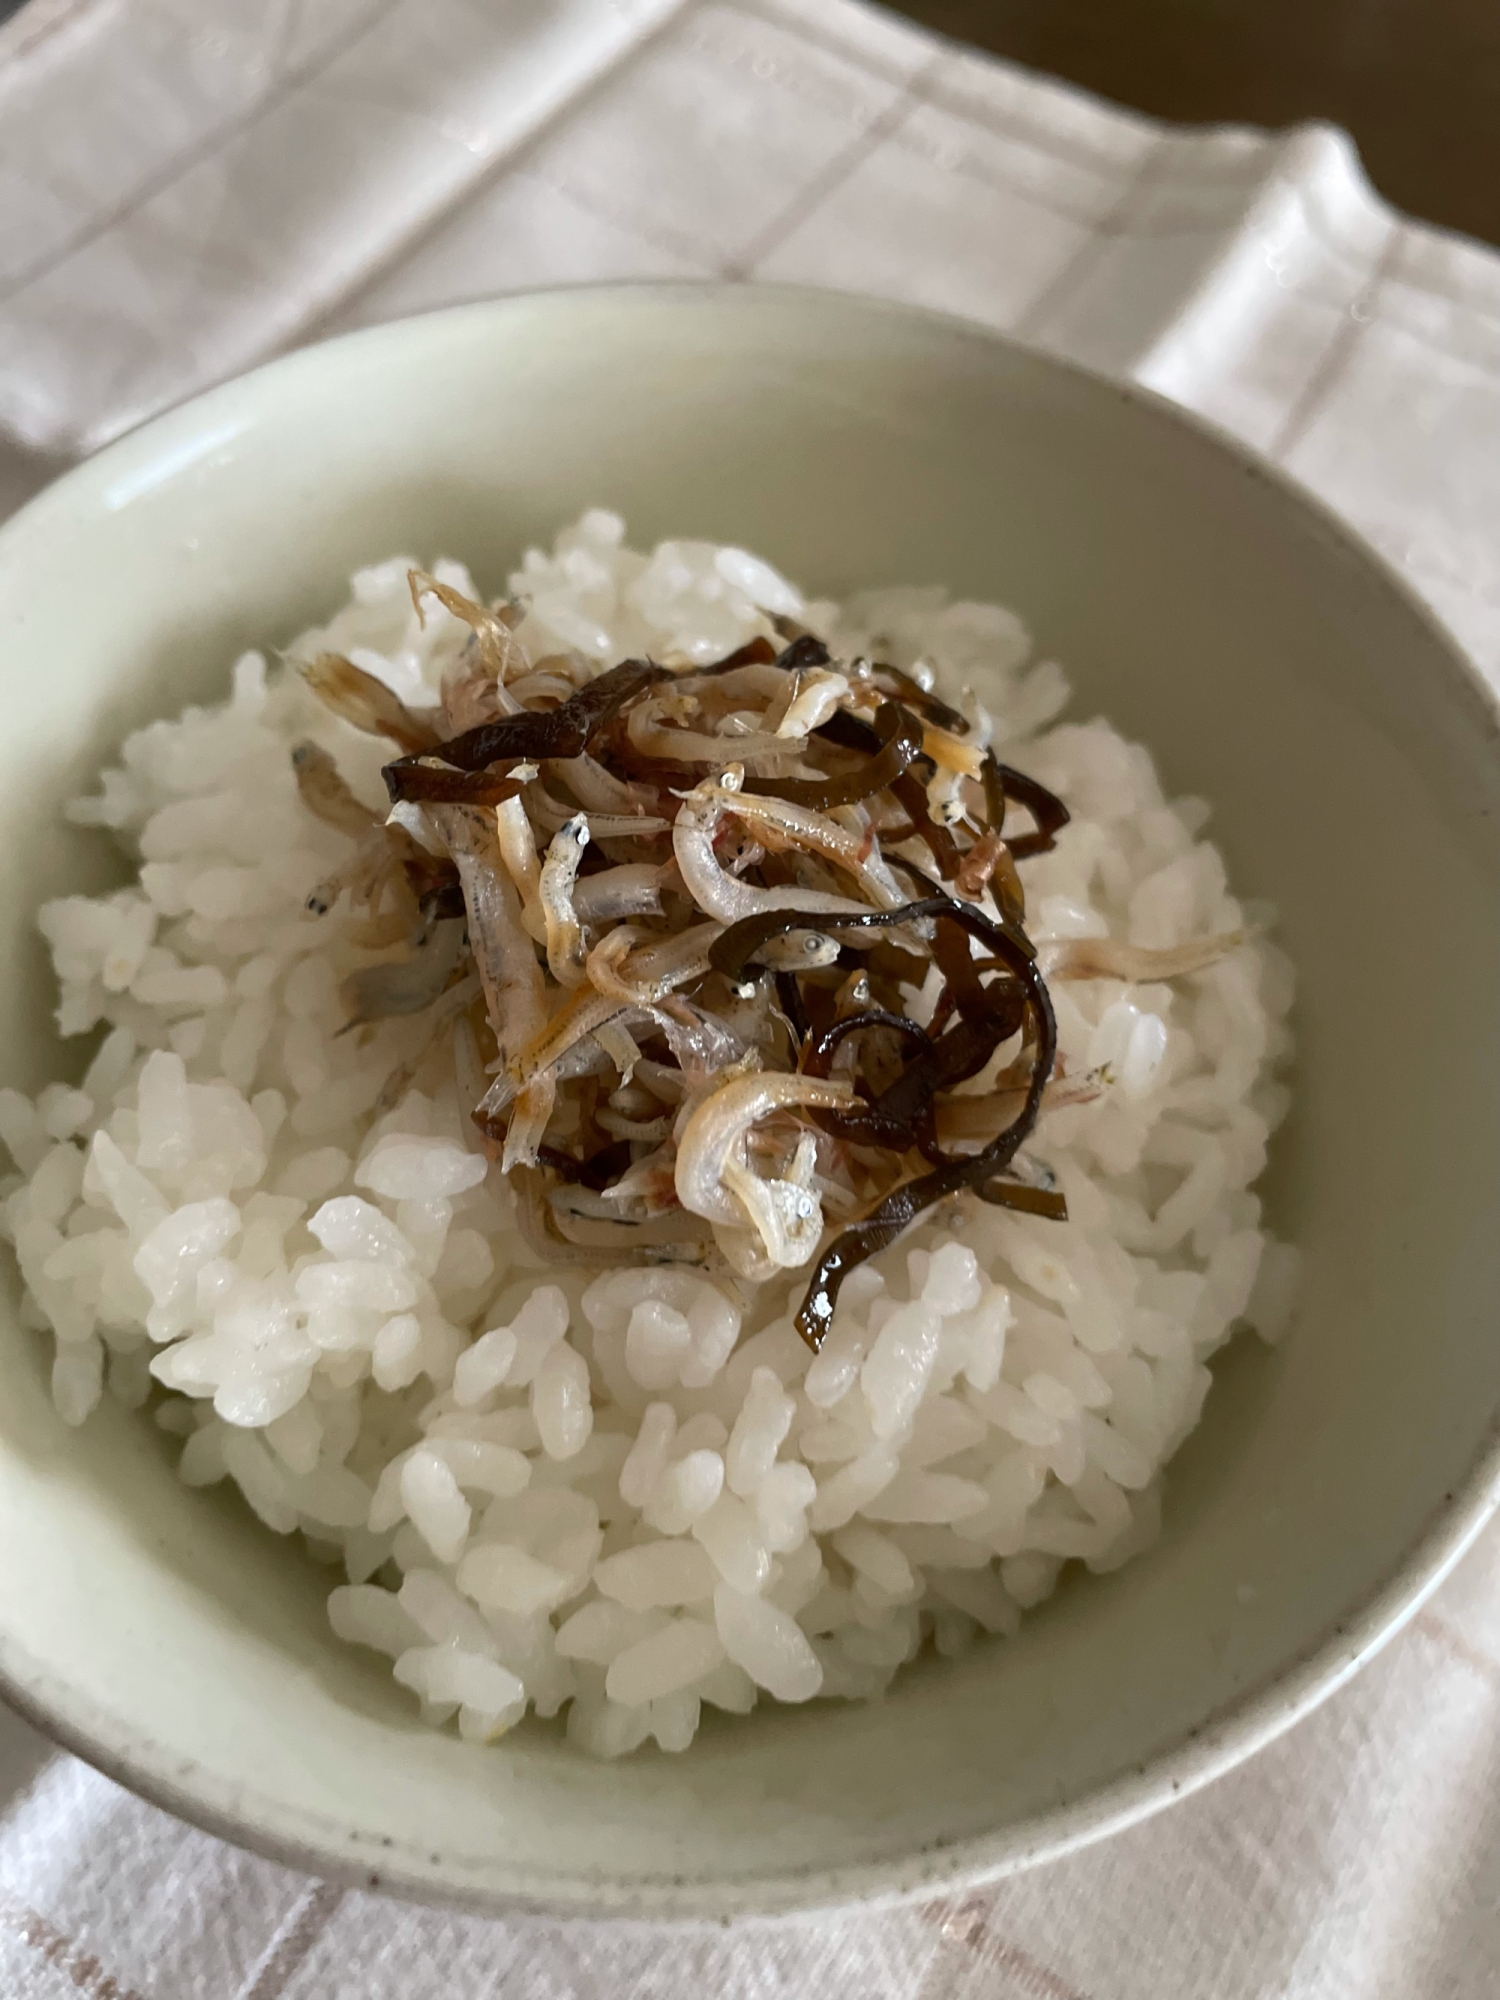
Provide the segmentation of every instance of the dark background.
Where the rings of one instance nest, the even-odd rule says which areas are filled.
[[[1375,183],[1392,202],[1418,216],[1500,243],[1500,0],[894,0],[895,11],[935,30],[1069,80],[1103,96],[1166,119],[1188,122],[1229,120],[1277,126],[1317,116],[1351,131]]]
[[[1081,85],[1101,95],[1165,119],[1191,123],[1230,120],[1277,126],[1312,117],[1334,121],[1352,132],[1377,187],[1400,208],[1500,245],[1500,0],[886,0],[896,11],[934,30]],[[18,11],[21,0],[0,0],[0,21]]]

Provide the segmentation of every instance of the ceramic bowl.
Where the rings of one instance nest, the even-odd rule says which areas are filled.
[[[1240,892],[1274,900],[1300,979],[1296,1112],[1276,1143],[1269,1212],[1307,1257],[1302,1322],[1278,1352],[1246,1337],[1220,1357],[1205,1420],[1170,1469],[1160,1546],[1116,1575],[1071,1579],[1013,1640],[905,1671],[881,1703],[765,1710],[710,1726],[687,1754],[593,1764],[540,1725],[481,1751],[423,1727],[381,1663],[333,1640],[320,1574],[222,1495],[183,1490],[152,1427],[116,1408],[69,1432],[49,1406],[42,1340],[19,1327],[9,1263],[0,1310],[0,1674],[15,1704],[97,1765],[188,1819],[315,1873],[481,1909],[714,1918],[948,1888],[1034,1862],[1159,1808],[1247,1755],[1335,1686],[1415,1608],[1495,1505],[1500,1384],[1500,762],[1495,705],[1446,637],[1373,553],[1258,458],[1143,392],[1097,380],[976,329],[913,311],[791,291],[634,288],[512,299],[398,323],[286,358],[148,424],[45,491],[0,534],[0,1046],[7,1075],[28,1088],[78,1064],[50,1032],[51,982],[32,919],[42,897],[104,882],[103,842],[64,828],[57,809],[135,725],[221,690],[237,649],[286,639],[340,599],[350,569],[393,550],[461,556],[492,591],[523,548],[595,501],[625,512],[635,541],[682,533],[752,545],[818,593],[922,578],[1015,606],[1075,679],[1078,714],[1102,710],[1155,751],[1170,791],[1205,794]]]

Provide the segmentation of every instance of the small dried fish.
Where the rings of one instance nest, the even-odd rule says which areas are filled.
[[[1108,1073],[1053,1078],[1057,1036],[1046,978],[1164,979],[1201,969],[1239,942],[1239,933],[1155,954],[1105,938],[1032,945],[1017,862],[1051,847],[1069,820],[1065,805],[1041,784],[993,757],[983,711],[970,722],[905,670],[861,659],[835,663],[821,639],[783,620],[784,648],[757,638],[716,664],[680,672],[632,659],[595,676],[572,654],[527,663],[505,616],[414,570],[413,602],[435,597],[474,633],[445,690],[446,738],[351,664],[326,655],[308,677],[336,711],[402,746],[385,770],[388,792],[445,846],[451,862],[369,815],[314,745],[299,750],[298,782],[311,810],[352,837],[351,855],[318,894],[348,890],[381,927],[411,917],[409,956],[354,973],[344,987],[354,1021],[462,1007],[469,959],[485,1004],[454,1020],[453,1059],[485,1144],[515,1178],[522,1232],[548,1258],[715,1257],[752,1282],[811,1261],[814,1270],[796,1322],[814,1349],[828,1331],[842,1278],[937,1202],[962,1193],[1047,1218],[1066,1214],[1062,1193],[1020,1153],[1044,1106],[1084,1103],[1108,1087]]]
[[[1046,976],[1060,980],[1114,979],[1132,983],[1170,980],[1206,969],[1245,943],[1247,932],[1238,930],[1194,939],[1177,946],[1158,949],[1136,946],[1109,938],[1082,938],[1062,940],[1039,947],[1039,961]]]
[[[332,756],[314,741],[304,740],[292,748],[291,759],[300,797],[308,809],[318,819],[357,840],[366,837],[380,822],[380,816],[358,799],[339,772]]]
[[[573,905],[573,890],[581,860],[590,840],[588,822],[579,813],[554,835],[540,870],[538,895],[545,927],[545,939],[549,969],[559,984],[570,989],[579,985],[585,978],[583,929]]]
[[[427,941],[405,959],[365,967],[347,976],[340,989],[348,1015],[347,1029],[382,1019],[419,1013],[432,1005],[447,985],[459,965],[465,942],[464,923],[450,920],[438,923]]]
[[[340,654],[323,653],[309,663],[298,662],[298,669],[313,692],[336,714],[364,733],[386,737],[412,755],[433,749],[438,734],[430,721],[412,712],[389,687]]]

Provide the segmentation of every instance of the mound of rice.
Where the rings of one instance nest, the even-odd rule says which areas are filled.
[[[347,902],[310,921],[302,905],[344,844],[300,804],[288,750],[311,735],[374,804],[387,748],[331,717],[290,670],[250,652],[236,663],[229,701],[142,729],[71,818],[113,832],[140,870],[132,887],[43,908],[68,1036],[106,1029],[81,1084],[0,1093],[0,1131],[16,1162],[0,1211],[25,1281],[28,1319],[54,1336],[53,1393],[66,1421],[81,1424],[106,1388],[177,1439],[188,1485],[231,1480],[264,1523],[343,1572],[328,1611],[339,1637],[387,1653],[429,1720],[488,1741],[533,1709],[597,1755],[688,1746],[703,1706],[877,1695],[927,1641],[945,1655],[1014,1629],[1071,1560],[1111,1570],[1157,1534],[1161,1469],[1196,1422],[1211,1379],[1205,1360],[1246,1319],[1275,1339],[1291,1312],[1297,1254],[1266,1237],[1253,1187],[1284,1109],[1290,967],[1263,936],[1171,987],[1098,980],[1054,988],[1061,1050],[1071,1070],[1108,1067],[1104,1095],[1045,1114],[1034,1148],[1057,1172],[1072,1219],[1063,1225],[966,1201],[940,1209],[846,1284],[832,1336],[815,1360],[790,1324],[805,1273],[749,1295],[694,1269],[539,1270],[514,1227],[510,1192],[460,1108],[449,1046],[411,1017],[341,1036],[340,979],[373,957],[350,941]],[[681,541],[632,553],[618,517],[596,510],[524,560],[509,587],[531,607],[518,635],[531,653],[710,661],[795,613],[834,644],[933,672],[947,698],[987,706],[1005,754],[1066,799],[1074,816],[1054,850],[1025,864],[1031,934],[1039,940],[1107,935],[1158,948],[1244,923],[1198,799],[1165,800],[1148,754],[1101,721],[1056,724],[1068,687],[1008,611],[910,588],[815,604],[746,552]],[[292,652],[342,651],[413,704],[431,703],[468,630],[434,605],[418,627],[401,556],[354,576],[351,602]],[[462,565],[438,563],[439,578],[477,595]]]

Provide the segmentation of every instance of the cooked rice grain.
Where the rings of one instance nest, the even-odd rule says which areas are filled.
[[[487,1167],[454,1078],[463,1039],[410,1015],[344,1034],[340,983],[375,961],[344,902],[310,920],[303,904],[348,854],[347,839],[302,805],[288,750],[307,739],[331,752],[363,801],[383,810],[382,744],[334,719],[293,672],[250,653],[236,663],[230,700],[138,731],[73,820],[110,830],[140,867],[136,883],[107,896],[59,898],[39,913],[60,981],[62,1032],[106,1031],[80,1085],[0,1091],[0,1136],[17,1162],[2,1204],[32,1323],[54,1334],[53,1393],[64,1420],[81,1424],[106,1388],[132,1406],[148,1399],[192,1486],[231,1479],[266,1526],[343,1555],[328,1614],[339,1638],[385,1653],[430,1720],[488,1742],[534,1707],[595,1755],[687,1747],[706,1703],[741,1714],[758,1698],[871,1697],[930,1639],[943,1655],[1014,1628],[1071,1559],[1110,1570],[1155,1537],[1162,1467],[1199,1418],[1212,1353],[1246,1317],[1275,1340],[1294,1311],[1297,1254],[1265,1236],[1254,1186],[1284,1106],[1290,967],[1263,935],[1170,986],[1101,979],[1053,985],[1066,1072],[1102,1071],[1101,1095],[1045,1113],[1033,1146],[1065,1190],[1071,1221],[1056,1223],[968,1202],[929,1213],[900,1245],[849,1278],[832,1335],[814,1359],[791,1327],[802,1273],[746,1299],[691,1269],[537,1273],[504,1179]],[[524,561],[509,587],[530,606],[516,636],[534,659],[570,650],[603,667],[629,655],[710,662],[791,615],[826,634],[838,655],[873,649],[992,716],[996,744],[1070,804],[1073,822],[1023,873],[1037,941],[1107,937],[1157,949],[1243,925],[1199,800],[1166,800],[1148,754],[1100,720],[1057,724],[1068,687],[1009,612],[914,588],[813,605],[747,552],[684,541],[632,553],[617,517],[595,510]],[[357,574],[348,605],[292,653],[342,652],[414,707],[430,704],[469,632],[431,598],[416,620],[403,556]],[[472,597],[462,565],[438,563],[436,577]]]

